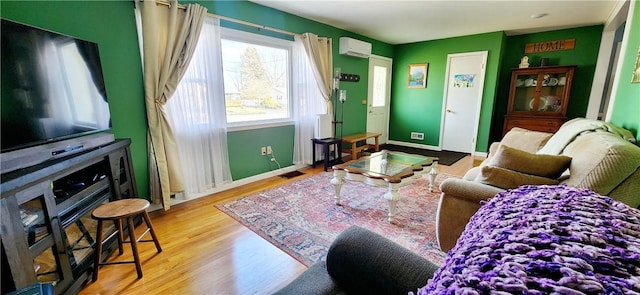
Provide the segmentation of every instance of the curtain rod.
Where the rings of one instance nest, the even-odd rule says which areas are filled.
[[[283,30],[272,28],[266,26],[253,23],[232,18],[214,14],[207,12],[208,15],[227,21],[248,26],[271,31],[274,32],[291,36],[302,36],[299,34]],[[163,5],[171,7],[172,3],[160,0],[155,0],[156,4]],[[186,9],[186,5],[178,4],[178,9]]]

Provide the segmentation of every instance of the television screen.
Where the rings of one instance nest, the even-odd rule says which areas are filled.
[[[0,28],[1,44],[1,85],[1,146],[2,152],[10,151],[105,130],[111,127],[108,103],[97,44],[87,41],[2,19]]]

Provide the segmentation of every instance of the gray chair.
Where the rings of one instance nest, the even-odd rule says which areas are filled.
[[[293,281],[275,294],[401,294],[405,295],[410,291],[416,292],[418,288],[425,286],[439,266],[401,246],[375,233],[360,227],[352,226],[341,233],[333,242],[330,247],[325,261],[321,261],[314,264]]]

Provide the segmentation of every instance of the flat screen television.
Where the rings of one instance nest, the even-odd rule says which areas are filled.
[[[0,28],[1,46],[1,85],[1,152],[4,153],[108,130],[111,126],[108,102],[98,48],[96,43],[18,23],[10,20],[2,19]]]

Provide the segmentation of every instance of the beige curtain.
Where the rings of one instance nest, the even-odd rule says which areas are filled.
[[[332,38],[320,37],[312,33],[304,33],[302,36],[302,42],[308,57],[312,66],[313,72],[327,106],[327,113],[332,115],[331,96],[333,85]]]
[[[150,182],[155,178],[159,179],[161,192],[159,196],[156,194],[151,197],[153,202],[162,204],[165,210],[170,208],[170,194],[184,190],[184,185],[177,154],[176,143],[164,110],[164,106],[173,93],[186,70],[196,46],[207,9],[199,5],[187,5],[185,10],[179,9],[177,1],[169,1],[171,6],[159,5],[154,1],[139,2],[142,24],[143,59],[145,98],[150,142],[152,154],[149,160],[151,164],[155,161],[158,170],[150,169]]]

